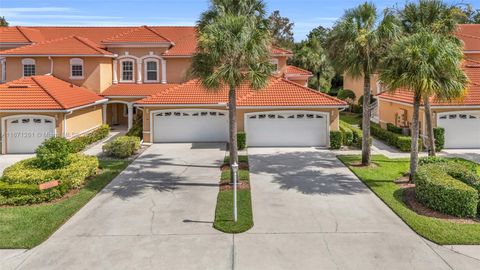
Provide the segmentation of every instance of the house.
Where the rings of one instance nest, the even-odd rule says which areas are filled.
[[[130,129],[136,120],[143,122],[144,142],[200,142],[227,141],[228,129],[227,95],[225,89],[217,91],[206,91],[197,80],[188,77],[188,72],[196,47],[196,27],[152,26],[124,27],[15,27],[0,27],[0,110],[2,141],[1,153],[31,153],[46,138],[53,136],[72,138],[88,133],[105,122],[114,127]],[[329,130],[338,130],[339,110],[347,107],[345,102],[305,87],[312,73],[286,64],[292,52],[279,48],[271,47],[271,63],[277,67],[265,89],[254,90],[246,85],[241,86],[237,95],[239,131],[246,131],[249,146],[327,146],[329,142]]]
[[[445,129],[445,148],[480,148],[480,24],[467,24],[463,25],[459,25],[456,36],[464,42],[464,59],[462,66],[470,81],[466,94],[463,98],[450,102],[443,102],[431,97],[431,106],[433,117],[433,123],[434,127],[441,127]],[[378,122],[384,129],[388,122],[399,127],[411,127],[413,111],[413,97],[412,93],[405,89],[399,89],[393,93],[384,92],[378,79],[378,75],[374,74],[371,79],[372,91],[378,101],[373,104],[372,121]],[[353,79],[347,75],[344,79],[344,87],[353,90],[359,97],[363,91],[363,79]],[[423,105],[420,110],[420,130],[421,134],[426,134],[425,114]]]

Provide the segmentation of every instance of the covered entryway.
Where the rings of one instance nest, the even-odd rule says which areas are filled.
[[[247,136],[247,145],[250,146],[328,146],[329,128],[328,129],[329,118],[329,114],[324,112],[302,111],[285,111],[283,112],[262,112],[246,114],[245,119],[245,129]]]
[[[442,113],[438,115],[437,126],[445,128],[445,148],[480,148],[480,112],[467,112],[454,112]]]
[[[153,142],[159,143],[160,142],[226,142],[228,139],[228,120],[227,111],[218,110],[184,109],[179,110],[169,110],[153,111],[151,119],[152,119]]]
[[[3,137],[4,144],[6,147],[6,153],[11,154],[22,154],[33,153],[42,142],[48,138],[55,136],[55,120],[53,117],[37,115],[39,116],[31,115],[33,116],[19,116],[3,118],[5,122],[3,124],[5,125]]]

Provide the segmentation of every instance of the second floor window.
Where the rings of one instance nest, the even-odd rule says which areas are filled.
[[[35,60],[33,59],[28,58],[22,60],[23,70],[23,75],[24,77],[29,76],[34,76],[36,71],[35,62]]]
[[[124,81],[133,81],[133,61],[125,61],[121,62],[122,73],[121,74],[121,80]]]
[[[83,60],[78,58],[74,58],[70,60],[71,72],[71,78],[74,79],[79,78],[83,78]]]
[[[146,81],[150,81],[157,82],[158,80],[158,63],[155,61],[147,61],[146,64]]]
[[[271,59],[270,60],[270,64],[273,65],[273,73],[277,73],[278,71],[279,60],[275,58]]]

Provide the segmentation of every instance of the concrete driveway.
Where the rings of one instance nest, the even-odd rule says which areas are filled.
[[[255,227],[246,233],[235,236],[235,263],[238,269],[463,269],[480,269],[480,261],[451,251],[428,242],[417,235],[407,226],[339,161],[335,157],[333,153],[327,150],[284,148],[286,149],[262,148],[250,149],[252,197]]]
[[[232,264],[232,236],[221,233],[212,228],[220,173],[219,166],[223,160],[225,153],[225,144],[158,144],[150,147],[118,177],[44,243],[20,256],[9,260],[8,265],[1,269],[83,269],[230,269]]]

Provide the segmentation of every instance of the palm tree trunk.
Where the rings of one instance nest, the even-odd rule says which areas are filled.
[[[321,83],[320,85],[321,74],[319,71],[317,74],[317,88],[318,92],[321,92]]]
[[[370,164],[371,147],[370,144],[370,119],[371,115],[370,106],[370,97],[371,93],[370,88],[370,74],[364,74],[364,91],[363,108],[362,131],[363,135],[362,140],[362,165],[367,166]]]
[[[414,175],[416,171],[418,163],[418,149],[419,127],[419,115],[421,96],[417,94],[415,94],[413,107],[414,106],[412,125],[412,132],[411,137],[412,135],[411,153],[410,162],[410,170],[409,181],[413,183],[414,179]]]
[[[431,156],[436,156],[435,142],[433,129],[431,111],[429,98],[427,97],[424,98],[425,114],[425,120],[427,128],[428,145],[429,152],[428,150],[428,155]]]
[[[230,165],[236,163],[238,164],[237,132],[237,128],[236,105],[236,91],[234,86],[230,86],[229,91],[229,145]],[[233,183],[234,175],[233,169],[230,174],[231,183]]]

